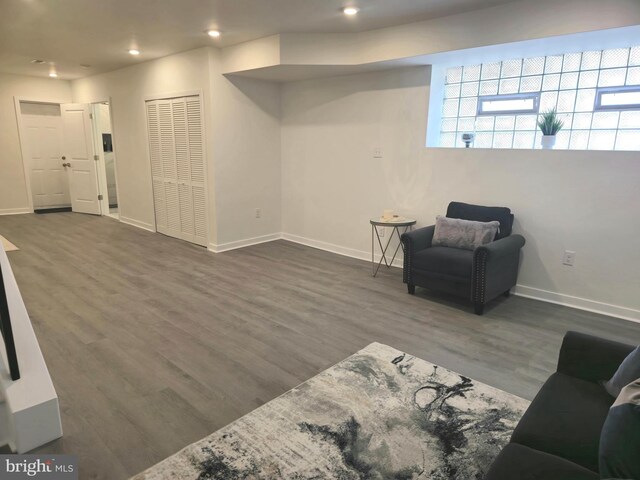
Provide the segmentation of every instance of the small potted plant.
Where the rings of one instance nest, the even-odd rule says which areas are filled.
[[[541,141],[541,145],[543,149],[552,149],[556,142],[556,134],[560,131],[564,124],[564,122],[559,118],[555,109],[552,109],[542,114],[538,120],[537,124],[543,135]]]

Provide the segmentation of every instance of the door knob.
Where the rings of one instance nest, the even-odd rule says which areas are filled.
[[[61,158],[62,160],[66,160],[66,156],[62,156]]]

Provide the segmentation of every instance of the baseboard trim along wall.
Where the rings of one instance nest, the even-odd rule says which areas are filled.
[[[624,307],[559,293],[544,290],[523,285],[516,285],[514,293],[515,295],[578,309],[606,315],[631,321],[640,323],[640,311]]]
[[[152,232],[156,233],[155,227],[154,225],[143,222],[129,218],[121,216],[120,214],[119,220],[123,223],[143,229]]]
[[[513,294],[523,297],[601,314],[640,323],[640,311],[628,308],[573,296],[522,285],[516,285]],[[372,252],[359,250],[341,246],[326,242],[288,233],[274,233],[266,235],[220,244],[209,243],[208,250],[214,253],[221,253],[237,249],[281,239],[344,256],[370,262]],[[153,232],[153,226],[121,217],[121,221]],[[394,261],[393,266],[401,269],[403,260],[399,251],[399,257]],[[376,262],[380,261],[381,255],[377,252],[374,257]],[[383,242],[386,242],[386,238],[382,238]]]
[[[636,322],[640,322],[640,311],[628,308],[573,296],[549,291],[523,285],[516,285],[514,293],[516,295],[537,300],[601,314]],[[281,237],[283,239],[315,248],[361,260],[371,261],[371,253],[344,247],[287,233],[283,233]],[[393,265],[395,267],[402,268],[402,257],[399,261],[397,258]],[[378,262],[381,256],[377,254],[375,258]]]
[[[30,208],[26,207],[25,208],[7,209],[0,209],[0,215],[7,215],[24,214],[33,213]]]
[[[208,250],[214,253],[221,253],[245,247],[258,244],[274,241],[282,238],[282,233],[274,233],[261,236],[220,244],[209,243]]]
[[[341,255],[371,262],[371,251],[362,251],[341,246],[321,241],[286,233],[283,233],[281,237],[282,239]],[[394,267],[402,268],[403,264],[402,252],[400,250],[393,264]],[[379,262],[381,258],[381,254],[379,252],[374,255],[375,262]],[[393,250],[392,252],[390,247],[387,253],[390,254],[388,259],[393,256]],[[381,240],[386,244],[387,238],[383,237]],[[378,245],[376,245],[376,249],[379,249]]]

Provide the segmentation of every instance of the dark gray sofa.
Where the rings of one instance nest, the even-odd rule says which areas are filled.
[[[532,402],[515,429],[510,442],[500,453],[485,476],[485,480],[598,480],[598,452],[601,429],[614,400],[598,382],[611,378],[623,360],[636,347],[572,331],[565,335],[561,348],[556,372],[550,376]]]
[[[508,296],[510,289],[516,285],[520,259],[520,252],[525,243],[525,239],[521,235],[511,234],[514,217],[509,208],[503,207],[489,207],[455,202],[451,202],[448,207],[446,217],[483,222],[500,221],[500,227],[495,240],[472,251],[463,249],[432,245],[435,226],[423,227],[402,235],[401,239],[404,249],[403,281],[407,284],[409,293],[413,294],[417,286],[459,296],[473,301],[475,314],[482,315],[486,303],[502,294]]]

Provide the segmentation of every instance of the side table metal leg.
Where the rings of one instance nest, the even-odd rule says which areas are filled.
[[[375,277],[375,270],[374,249],[374,232],[375,226],[371,224],[371,252],[372,272],[372,276]]]

